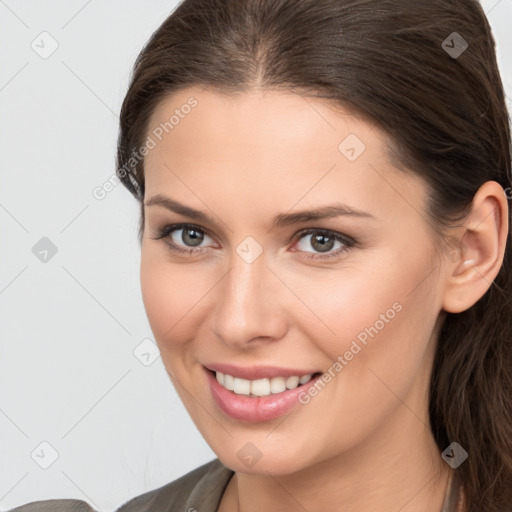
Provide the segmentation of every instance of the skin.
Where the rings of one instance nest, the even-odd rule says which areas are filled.
[[[148,123],[148,134],[193,96],[199,103],[145,158],[145,201],[160,193],[213,216],[216,223],[206,224],[155,205],[146,207],[140,278],[145,309],[166,370],[194,423],[219,459],[235,472],[223,496],[219,511],[244,511],[373,511],[430,512],[441,509],[451,469],[441,458],[428,424],[428,391],[441,311],[460,312],[470,307],[485,293],[501,266],[508,227],[508,205],[500,185],[489,181],[478,190],[468,222],[449,234],[463,240],[464,251],[458,260],[435,251],[435,234],[426,217],[427,187],[420,178],[392,167],[385,134],[370,124],[323,101],[277,91],[224,95],[194,86],[161,101]],[[366,327],[371,327],[396,301],[403,307],[308,405],[297,405],[288,416],[261,423],[240,422],[225,415],[212,400],[201,364],[224,361],[243,366],[270,365],[326,371]],[[308,209],[339,202],[369,213],[376,218],[338,217],[270,229],[276,214]],[[313,242],[314,235],[299,235],[306,228],[326,229],[356,239],[357,246],[323,261],[308,256],[324,253]],[[154,240],[159,228],[185,221],[203,229],[204,239],[198,246],[191,245],[185,230],[175,230],[172,239],[182,247],[204,252],[190,255],[173,253],[164,240]],[[348,160],[337,147],[350,134],[355,134],[367,147],[355,161]],[[241,258],[235,248],[250,235],[264,251],[252,264]],[[250,441],[263,456],[250,468],[236,454]],[[333,254],[344,244],[336,242],[327,252]]]

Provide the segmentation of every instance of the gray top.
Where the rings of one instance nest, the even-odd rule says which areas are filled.
[[[191,512],[195,510],[202,512],[217,512],[221,499],[230,480],[234,473],[216,458],[173,481],[158,488],[135,497],[122,504],[115,512]],[[73,499],[49,500],[37,501],[12,509],[6,512],[98,512],[84,501]],[[462,512],[462,490],[457,471],[452,471],[441,512]]]

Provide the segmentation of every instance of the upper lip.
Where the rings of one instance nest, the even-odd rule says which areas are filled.
[[[266,378],[298,376],[300,377],[306,375],[313,374],[319,372],[310,370],[291,368],[287,368],[272,366],[257,366],[243,367],[225,363],[214,363],[204,365],[207,369],[240,378],[250,380],[254,380]]]

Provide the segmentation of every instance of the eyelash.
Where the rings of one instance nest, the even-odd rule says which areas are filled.
[[[344,244],[344,246],[336,251],[326,254],[316,253],[307,253],[309,258],[316,260],[320,260],[331,259],[349,251],[356,246],[356,241],[353,239],[330,230],[315,228],[308,228],[296,234],[293,239],[296,242],[307,235],[315,233],[327,236]],[[179,224],[170,224],[158,229],[155,237],[152,237],[153,240],[165,239],[165,242],[172,251],[181,254],[187,254],[200,253],[204,252],[206,248],[193,249],[195,248],[184,249],[172,241],[170,236],[174,231],[187,228],[198,231],[211,237],[206,230],[193,224],[181,223]]]

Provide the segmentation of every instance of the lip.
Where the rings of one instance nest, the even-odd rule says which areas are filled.
[[[246,395],[240,395],[226,389],[219,384],[214,373],[207,368],[203,367],[213,399],[217,405],[225,414],[234,419],[241,421],[256,423],[272,420],[284,415],[300,404],[298,399],[299,395],[307,391],[322,375],[321,373],[306,383],[296,388],[279,393],[261,397],[250,397]]]
[[[210,364],[204,365],[208,370],[216,371],[236,377],[251,380],[255,380],[265,378],[298,376],[300,377],[305,375],[317,373],[319,370],[296,369],[290,368],[282,368],[274,366],[261,366],[241,367],[225,363],[214,363]]]

